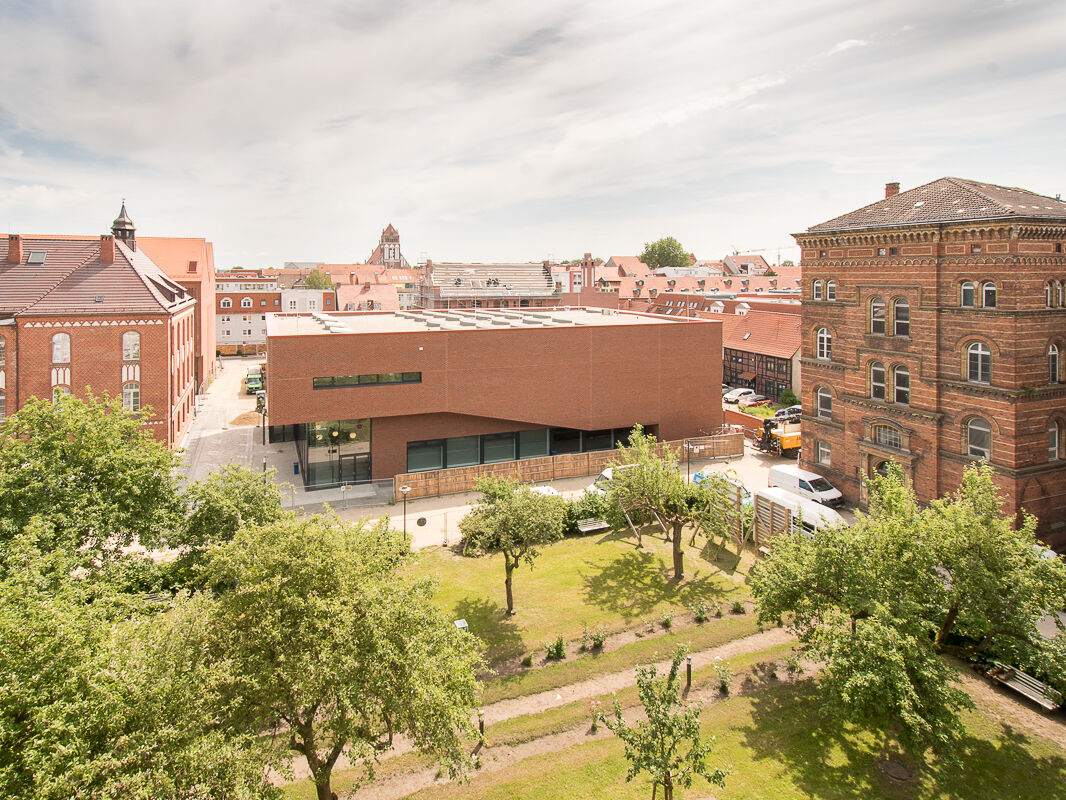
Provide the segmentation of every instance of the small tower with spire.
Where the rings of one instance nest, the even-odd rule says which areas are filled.
[[[132,250],[136,250],[135,224],[127,213],[124,198],[119,216],[113,222],[111,230],[115,238],[123,243]]]

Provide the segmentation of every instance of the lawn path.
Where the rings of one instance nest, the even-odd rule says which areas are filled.
[[[589,699],[635,685],[635,668],[631,667],[624,670],[526,696],[499,701],[484,707],[486,725],[522,716],[534,714],[583,699]],[[793,640],[794,636],[782,628],[776,628],[731,641],[715,647],[692,653],[693,669],[710,664],[718,658],[724,661],[738,656],[763,650]],[[407,790],[408,794],[431,784],[438,770],[434,767],[368,785],[360,789],[359,797],[377,797],[373,789],[391,786],[405,777],[429,775],[430,781]],[[537,742],[573,735],[576,741],[583,741],[584,733],[566,732],[512,747],[493,747],[493,755],[504,752],[525,753],[525,748],[535,746]],[[305,759],[299,755],[292,764],[294,782],[308,779],[311,775]],[[404,754],[413,749],[405,737],[397,737],[392,748],[385,755],[385,759]],[[346,756],[342,754],[335,767],[335,773],[348,769],[352,766]],[[665,659],[656,663],[660,671],[670,666],[670,659]],[[514,757],[508,763],[525,758],[529,754]],[[528,753],[546,752],[543,746]],[[380,797],[403,797],[395,794]],[[566,747],[560,740],[557,747]]]

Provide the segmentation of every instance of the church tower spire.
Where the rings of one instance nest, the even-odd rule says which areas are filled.
[[[115,238],[123,242],[132,250],[136,250],[135,224],[127,213],[124,198],[119,216],[113,222],[111,230]]]

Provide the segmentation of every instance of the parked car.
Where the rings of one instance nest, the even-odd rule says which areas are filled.
[[[530,488],[531,492],[548,496],[560,496],[560,494],[554,487],[545,485],[546,486],[535,486]]]
[[[775,412],[775,418],[798,416],[801,414],[801,405],[795,405],[780,409]]]
[[[608,467],[603,470],[593,483],[586,487],[585,492],[588,493],[601,496],[606,496],[608,488],[612,480],[616,470],[624,470],[637,465],[632,464],[615,467]]]
[[[727,384],[723,383],[722,386],[722,392],[723,396],[732,391],[733,391],[733,387],[732,387]]]
[[[721,476],[726,481],[738,489],[740,494],[740,498],[742,506],[749,506],[752,502],[752,494],[743,484],[740,480],[733,476],[708,471],[706,473],[701,470],[694,474],[692,478],[693,483],[697,484],[701,484],[711,476],[716,474]]]
[[[738,388],[730,391],[723,396],[723,401],[727,403],[734,404],[738,403],[741,399],[755,394],[755,390],[748,388]]]
[[[771,467],[768,473],[768,487],[779,487],[795,494],[828,506],[834,507],[842,505],[844,501],[842,493],[823,477],[817,474],[800,468],[794,465],[781,465]]]
[[[758,394],[754,394],[741,398],[738,404],[742,407],[749,407],[763,405],[769,403],[769,398],[764,395]]]
[[[808,538],[813,538],[815,531],[820,529],[846,525],[846,521],[835,511],[779,487],[770,487],[755,490],[753,500],[755,510],[754,521],[756,543],[768,542],[775,535],[786,533],[793,535],[799,534]]]

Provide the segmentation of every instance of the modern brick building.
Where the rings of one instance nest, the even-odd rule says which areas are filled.
[[[928,501],[957,488],[965,465],[984,457],[993,465],[1010,513],[1027,510],[1039,518],[1041,531],[1060,549],[1066,542],[1066,373],[1062,359],[1066,341],[1066,203],[1025,190],[944,177],[906,192],[889,183],[883,199],[794,235],[802,250],[804,297],[803,313],[804,427],[802,465],[825,475],[853,502],[865,500],[861,477],[899,464],[921,500]]]
[[[19,409],[31,397],[52,398],[58,395],[92,393],[120,398],[131,412],[151,405],[151,414],[143,419],[156,438],[170,446],[178,445],[193,414],[196,388],[196,302],[187,290],[170,278],[138,246],[133,225],[124,208],[109,234],[97,237],[9,234],[6,258],[0,265],[0,418]]]
[[[339,313],[331,315],[276,315],[268,318],[267,352],[270,371],[267,392],[271,441],[294,441],[306,486],[316,487],[389,478],[402,473],[611,448],[638,422],[668,441],[705,434],[720,426],[721,323],[702,320],[684,320],[597,309],[544,310],[366,313]]]

